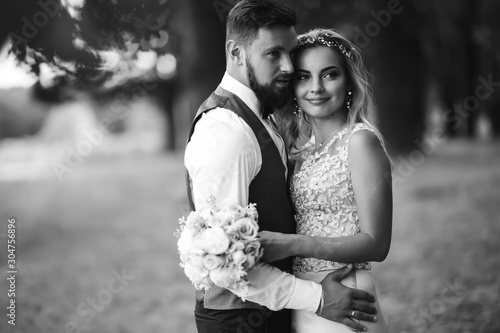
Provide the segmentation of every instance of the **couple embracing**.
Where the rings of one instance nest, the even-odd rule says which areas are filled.
[[[214,287],[196,294],[195,319],[198,333],[241,332],[266,332],[329,333],[358,331],[388,332],[377,298],[369,261],[384,261],[390,248],[392,217],[392,186],[385,175],[390,172],[390,164],[380,134],[367,120],[374,107],[365,69],[358,49],[337,31],[320,29],[298,36],[295,29],[296,15],[287,5],[274,0],[242,0],[229,12],[226,30],[226,71],[218,87],[199,109],[191,128],[185,154],[185,165],[188,172],[188,196],[193,210],[206,204],[212,195],[219,203],[245,205],[255,202],[259,215],[260,241],[264,249],[264,259],[247,273],[250,286],[242,301],[237,291]]]

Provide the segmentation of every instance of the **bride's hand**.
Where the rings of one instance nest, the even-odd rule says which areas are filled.
[[[293,235],[267,231],[260,231],[258,235],[259,235],[259,240],[264,250],[262,260],[270,263],[279,260],[295,255],[293,253]]]

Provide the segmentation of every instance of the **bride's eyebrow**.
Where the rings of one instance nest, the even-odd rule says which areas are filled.
[[[325,72],[329,70],[333,70],[334,69],[339,70],[339,68],[335,66],[330,66],[325,68],[324,67],[321,71],[321,72]]]
[[[323,73],[330,70],[338,70],[340,69],[336,66],[329,66],[320,70],[320,73]],[[300,69],[300,68],[295,70],[295,73],[299,72],[304,73],[309,73],[311,72],[305,69]]]

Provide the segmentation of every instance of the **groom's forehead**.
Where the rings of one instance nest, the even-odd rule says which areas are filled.
[[[254,39],[252,43],[252,47],[259,49],[282,49],[289,52],[296,46],[297,42],[297,34],[294,26],[276,25],[277,26],[259,28]]]

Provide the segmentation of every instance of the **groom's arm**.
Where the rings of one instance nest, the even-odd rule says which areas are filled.
[[[303,310],[313,312],[317,312],[322,296],[322,286],[312,281],[298,279],[294,275],[283,272],[274,267],[262,262],[257,265],[248,272],[248,278],[250,285],[247,292],[243,292],[240,290],[229,290],[243,299],[263,305],[274,311],[285,309]]]
[[[196,207],[200,208],[208,203],[208,198],[212,195],[220,202],[224,204],[236,203],[244,206],[248,204],[248,194],[250,183],[260,170],[261,156],[255,136],[249,126],[239,117],[231,111],[222,109],[215,109],[202,116],[198,122],[196,128],[186,149],[185,160],[185,165],[191,178],[193,198]],[[238,295],[249,300],[260,304],[274,310],[278,310],[284,308],[305,310],[315,312],[319,307],[322,291],[321,285],[310,281],[301,280],[290,274],[285,273],[265,263],[260,263],[248,273],[251,286],[247,295]]]

